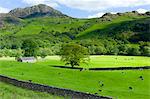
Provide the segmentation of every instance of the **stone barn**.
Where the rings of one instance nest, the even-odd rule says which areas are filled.
[[[22,58],[18,58],[17,61],[20,62],[35,63],[37,61],[35,57],[20,57]]]

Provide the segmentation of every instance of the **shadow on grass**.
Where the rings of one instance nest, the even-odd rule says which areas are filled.
[[[78,70],[82,71],[85,70],[89,70],[100,71],[98,70],[102,71],[109,70],[107,71],[111,70],[109,71],[116,70],[143,70],[150,69],[150,66],[136,67],[131,67],[133,66],[129,67],[124,67],[126,66],[120,67],[116,67],[102,68],[89,68],[87,69],[79,67],[74,67],[66,66],[62,66],[48,65],[56,68],[62,68],[67,69]]]
[[[80,67],[75,67],[65,66],[61,66],[49,65],[50,66],[58,68],[71,69],[78,70],[82,71],[84,69]]]
[[[103,68],[89,68],[89,70],[112,70],[110,71],[115,70],[141,70],[150,69],[150,66],[136,67],[134,67],[130,66],[132,67],[128,67],[122,66],[124,67],[117,67]]]

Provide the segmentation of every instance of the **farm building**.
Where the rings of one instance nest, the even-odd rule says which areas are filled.
[[[36,62],[36,58],[34,57],[20,57],[22,58],[18,58],[17,61],[20,62],[35,63]]]

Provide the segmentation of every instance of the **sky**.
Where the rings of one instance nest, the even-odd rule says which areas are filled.
[[[63,13],[68,15],[72,17],[79,18],[89,18],[100,17],[105,13],[109,12],[111,13],[124,12],[133,11],[137,11],[140,13],[144,13],[148,11],[150,11],[150,0],[0,0],[0,13],[6,13],[15,8],[22,8],[31,6],[41,4],[45,4],[54,8],[62,12]]]

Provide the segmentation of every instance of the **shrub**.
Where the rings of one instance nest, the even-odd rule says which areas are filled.
[[[139,52],[139,47],[129,47],[128,50],[128,55],[135,55],[136,56],[141,54],[140,50]]]

